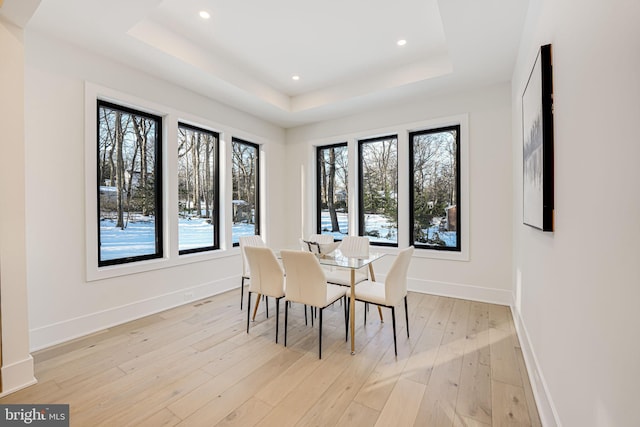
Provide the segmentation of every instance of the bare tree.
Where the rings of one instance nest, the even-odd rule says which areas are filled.
[[[235,142],[233,145],[233,194],[235,200],[241,200],[248,203],[249,209],[255,209],[256,197],[256,193],[257,189],[255,187],[257,175],[257,150],[251,145]],[[243,215],[247,215],[250,213],[243,210]],[[234,221],[240,221],[238,214]],[[250,223],[252,218],[247,218]]]
[[[336,161],[335,148],[329,148],[329,166],[328,177],[327,200],[327,204],[330,215],[332,227],[332,232],[338,232],[340,231],[335,204],[335,195],[334,190],[336,174]]]
[[[115,111],[115,138],[116,160],[116,179],[117,195],[116,204],[117,216],[116,227],[123,229],[125,228],[123,211],[124,212],[124,202],[123,198],[124,188],[124,172],[125,168],[124,163],[123,147],[124,139],[124,132],[122,126],[122,113],[119,111]]]

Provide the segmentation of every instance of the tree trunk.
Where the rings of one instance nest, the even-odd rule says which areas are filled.
[[[202,134],[198,131],[196,138],[195,145],[193,153],[193,160],[194,164],[193,168],[194,172],[194,190],[193,192],[194,204],[196,211],[196,215],[198,218],[202,216],[201,203],[201,164],[200,155]]]
[[[335,204],[335,196],[334,192],[335,180],[335,149],[330,147],[329,154],[329,170],[328,179],[327,202],[331,220],[332,228],[332,232],[340,232],[340,231]]]
[[[121,120],[121,112],[116,111],[116,121],[115,125],[116,141],[116,177],[117,199],[117,220],[116,227],[123,229],[125,228],[124,223],[124,205],[123,201],[124,185],[124,170],[123,147],[123,140],[124,138]]]
[[[211,206],[212,204],[212,196],[211,198],[213,188],[211,186],[211,178],[212,180],[210,164],[211,166],[211,159],[212,149],[211,138],[207,136],[205,144],[205,180],[203,188],[204,193],[205,197],[205,216],[208,218],[212,218]]]

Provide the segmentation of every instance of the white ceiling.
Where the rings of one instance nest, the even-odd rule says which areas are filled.
[[[503,82],[510,80],[529,0],[325,0],[316,3],[300,0],[5,0],[0,9],[0,16],[22,27],[81,46],[284,127],[289,127],[342,116],[391,103]],[[204,21],[198,14],[202,10],[209,11],[211,18]],[[396,41],[406,39],[406,46],[398,47]],[[292,75],[299,75],[301,80],[293,81]]]

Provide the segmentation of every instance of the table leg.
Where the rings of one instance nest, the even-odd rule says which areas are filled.
[[[372,263],[369,264],[369,269],[370,277],[371,281],[376,281]],[[383,323],[383,317],[382,313],[381,308],[380,306],[377,306],[380,318],[381,323]]]
[[[252,321],[255,321],[256,314],[258,310],[260,300],[261,296],[261,294],[257,294],[257,296],[254,310],[253,314]]]
[[[354,355],[355,353],[355,269],[350,269],[350,286],[351,290],[350,305],[349,310],[350,308],[350,316],[351,342],[351,354]]]

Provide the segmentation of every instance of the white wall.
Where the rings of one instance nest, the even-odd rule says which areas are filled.
[[[545,425],[588,426],[639,426],[640,416],[637,407],[640,372],[640,312],[638,305],[640,298],[640,166],[640,145],[637,126],[640,116],[640,2],[633,0],[589,1],[577,0],[532,0],[529,18],[513,77],[513,95],[514,281],[520,289],[521,306],[514,307],[527,360]],[[521,96],[538,48],[546,43],[552,43],[555,118],[555,233],[544,233],[522,225],[522,166]]]
[[[344,135],[361,134],[378,129],[402,128],[401,124],[435,120],[456,115],[468,115],[469,127],[470,244],[469,261],[454,261],[414,256],[410,269],[410,288],[431,293],[509,304],[511,300],[511,257],[512,225],[511,147],[510,87],[507,83],[464,93],[422,100],[345,118],[287,130],[287,194],[292,206],[300,206],[304,188],[305,196],[314,193],[315,177],[307,172],[312,170],[313,154],[312,144],[318,141],[329,142],[344,142]],[[294,244],[301,235],[312,232],[311,225],[302,223],[302,217],[308,218],[314,216],[312,203],[305,214],[288,218],[287,241]],[[382,274],[393,258],[387,257],[380,263]],[[399,169],[401,177],[407,173],[407,169]],[[301,176],[301,169],[305,171],[304,184]],[[399,233],[404,231],[401,223]]]
[[[25,258],[26,251],[25,234],[25,152],[24,117],[24,54],[23,31],[12,25],[0,20],[0,129],[0,300],[1,350],[1,373],[0,396],[35,382],[33,375],[33,361],[29,353],[29,345],[27,307],[27,272]]]
[[[284,134],[282,129],[243,113],[89,52],[27,32],[26,43],[26,203],[29,316],[32,349],[40,348],[157,311],[234,287],[239,287],[241,267],[238,248],[232,248],[198,262],[178,265],[174,262],[166,262],[163,269],[87,282],[85,258],[89,252],[85,246],[85,144],[96,144],[94,135],[85,135],[84,125],[85,107],[85,80],[146,101],[170,107],[219,125],[229,138],[231,132],[242,131],[241,137],[251,139],[252,135],[266,145],[267,174],[263,183],[269,196],[265,203],[266,230],[271,244],[278,245],[282,227],[280,210],[283,175],[280,168],[269,167],[270,163],[283,156]]]

